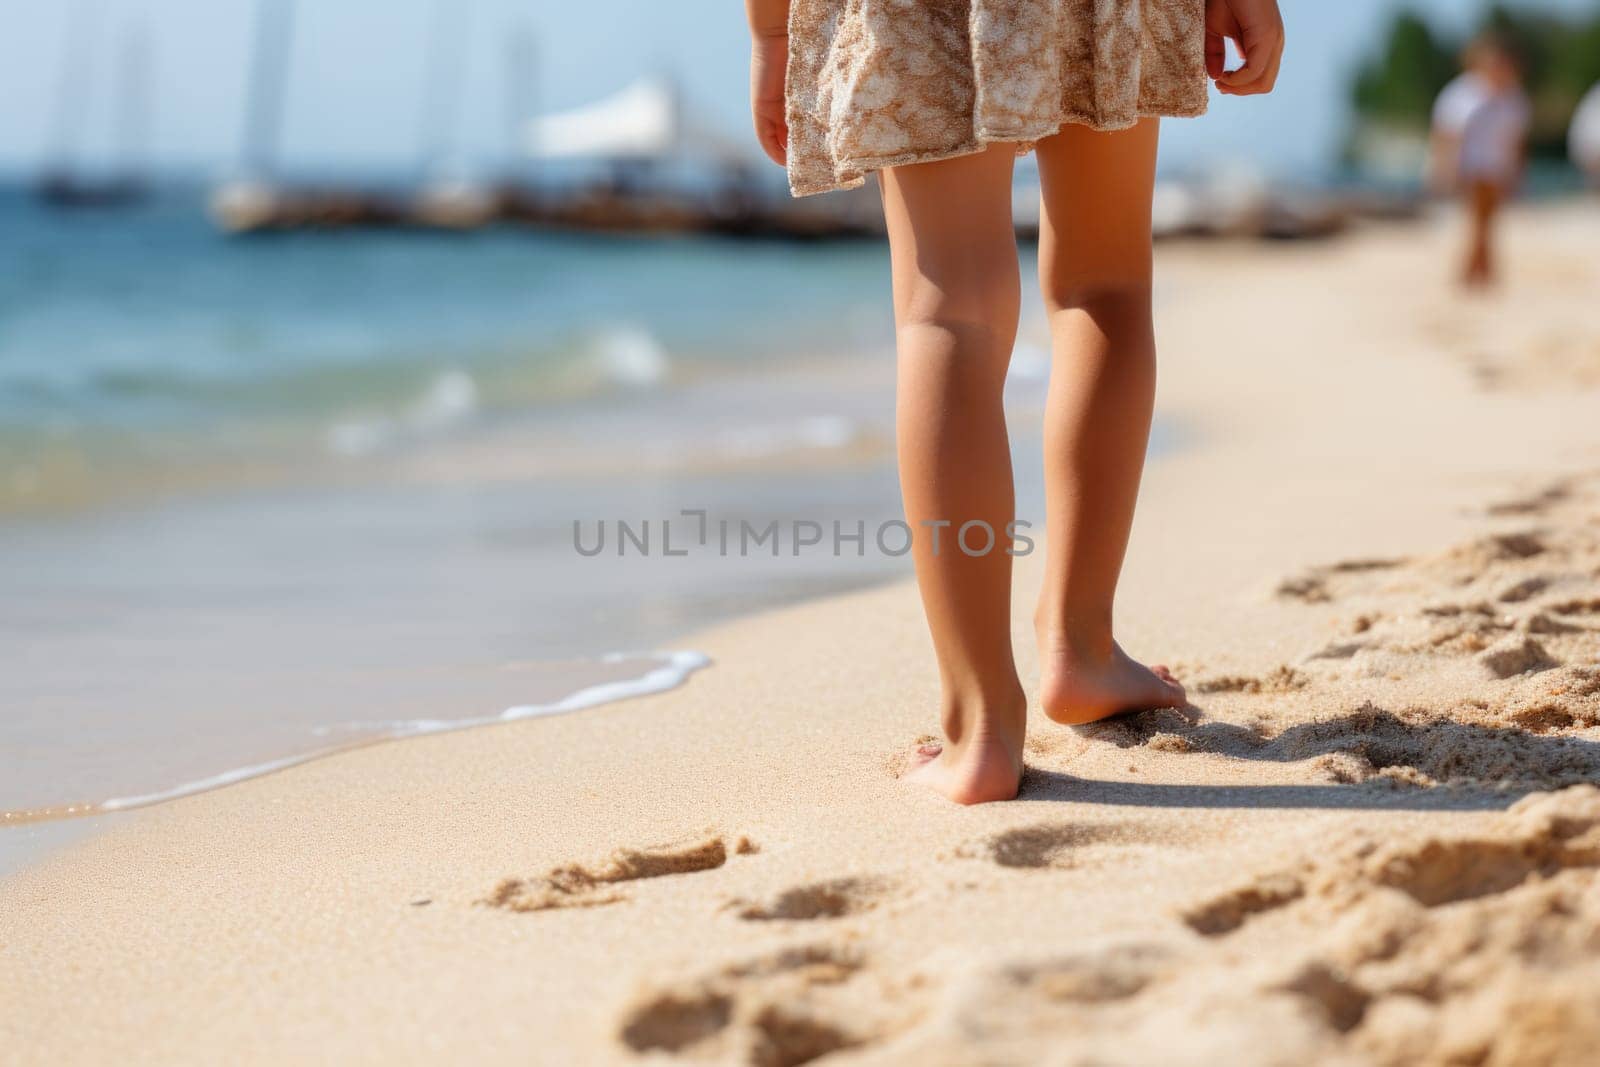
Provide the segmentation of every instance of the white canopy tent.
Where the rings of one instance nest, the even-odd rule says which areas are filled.
[[[686,115],[678,89],[669,79],[646,77],[604,99],[573,109],[534,118],[524,124],[522,150],[534,161],[583,160],[643,163],[685,159],[730,166],[751,163],[753,154],[742,145]]]

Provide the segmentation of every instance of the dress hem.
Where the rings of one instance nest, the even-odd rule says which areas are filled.
[[[1101,132],[1129,129],[1142,119],[1169,117],[1176,118],[1201,116],[1207,111],[1209,99],[1203,97],[1199,103],[1179,103],[1143,106],[1130,118],[1102,119],[1085,112],[1064,112],[1058,121],[1035,130],[999,131],[980,128],[972,139],[955,147],[852,158],[836,161],[833,181],[790,181],[791,196],[798,198],[857,188],[864,184],[867,175],[886,168],[936,162],[978,153],[998,144],[1016,143],[1018,156],[1031,152],[1039,141],[1056,134],[1068,125],[1082,125]]]

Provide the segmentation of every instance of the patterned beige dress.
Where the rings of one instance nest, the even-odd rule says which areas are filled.
[[[1194,116],[1206,110],[1208,89],[1204,65],[1204,0],[791,0],[787,81],[788,173],[791,190],[798,196],[857,186],[871,170],[974,153],[992,142],[1017,142],[1022,152],[1070,122],[1105,130],[1131,127],[1141,116]]]

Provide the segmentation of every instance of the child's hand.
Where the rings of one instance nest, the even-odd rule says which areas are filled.
[[[1221,93],[1232,95],[1252,95],[1268,93],[1274,88],[1284,47],[1284,27],[1276,0],[1207,0],[1205,52],[1207,71]],[[1233,39],[1244,58],[1244,64],[1235,71],[1225,71],[1225,39]]]
[[[788,134],[786,118],[785,89],[788,43],[787,35],[782,33],[758,33],[753,36],[751,66],[751,100],[755,129],[762,148],[770,158],[781,166],[785,166]]]

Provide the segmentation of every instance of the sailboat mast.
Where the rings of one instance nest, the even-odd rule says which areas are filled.
[[[151,67],[149,40],[146,25],[142,22],[128,24],[124,31],[121,46],[118,140],[118,148],[124,180],[136,185],[141,182],[148,163],[147,152],[150,122],[149,107]]]
[[[428,52],[420,135],[421,166],[424,178],[452,166],[457,148],[457,137],[466,43],[469,25],[470,5],[464,0],[435,0]]]
[[[246,173],[258,177],[270,177],[276,167],[282,127],[289,58],[292,44],[294,9],[294,0],[259,0],[248,96],[243,161]]]
[[[74,170],[84,128],[92,63],[92,36],[100,5],[98,0],[78,0],[71,8],[68,14],[51,144],[46,170],[65,179]]]
[[[521,161],[527,157],[525,146],[532,120],[537,113],[537,39],[530,25],[525,22],[518,22],[507,32],[505,62],[507,119],[509,132],[508,147],[510,165],[514,170],[521,169]]]

